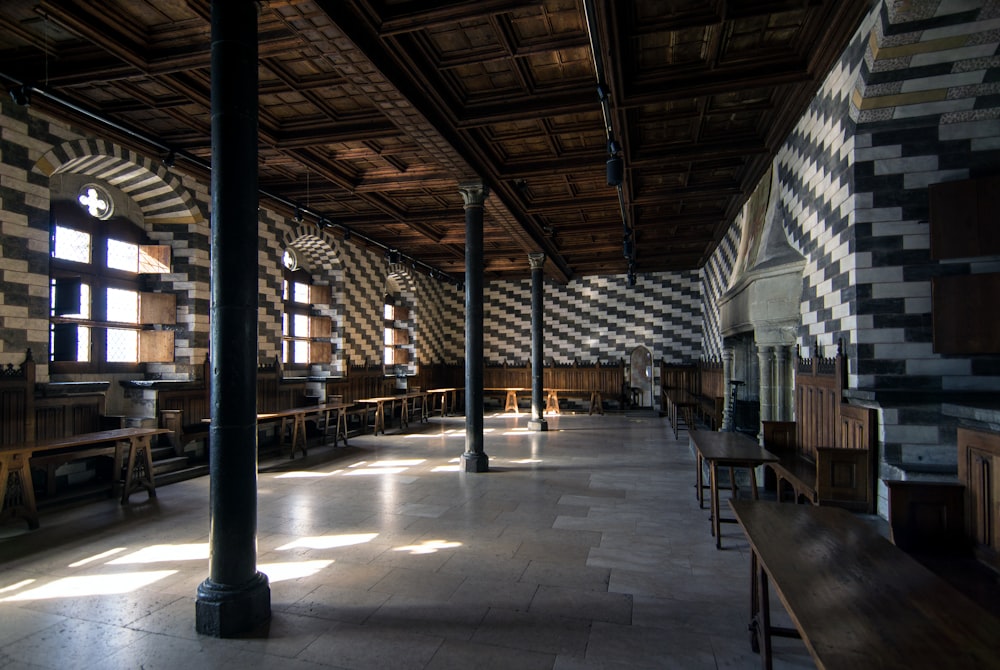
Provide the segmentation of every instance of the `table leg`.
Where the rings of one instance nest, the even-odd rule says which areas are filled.
[[[750,464],[750,472],[751,486],[752,488],[751,493],[752,499],[757,500],[759,499],[758,483],[757,478],[756,471],[756,467],[752,464]]]
[[[345,446],[349,445],[348,444],[346,410],[345,408],[339,408],[336,410],[337,414],[337,427],[335,431],[335,437],[334,446],[336,447],[338,442],[338,438],[342,438]]]
[[[307,456],[307,440],[305,424],[305,415],[302,411],[294,415],[293,424],[292,444],[290,454],[290,458],[294,458],[295,452],[297,448],[301,449],[303,456]],[[301,437],[301,446],[299,446],[299,441]]]
[[[506,393],[505,411],[512,411],[516,414],[520,413],[519,412],[517,402],[517,395],[515,391],[508,390]]]
[[[0,518],[7,516],[19,516],[25,519],[29,528],[33,530],[39,527],[38,516],[29,464],[30,452],[14,452],[0,456]]]
[[[385,434],[385,425],[384,402],[380,401],[376,406],[374,421],[374,435],[378,435],[380,427],[383,434]]]
[[[700,452],[696,452],[696,497],[699,503],[699,509],[704,509],[703,502],[703,459]]]
[[[711,519],[713,535],[716,539],[716,543],[717,549],[721,549],[721,542],[719,516],[719,503],[717,473],[717,465],[712,461],[708,461],[709,467],[710,486],[711,508]]]
[[[758,560],[757,571],[758,576],[757,583],[759,610],[758,614],[759,628],[759,640],[761,652],[762,667],[766,670],[772,670],[773,662],[771,643],[771,633],[768,577]]]
[[[125,472],[123,489],[121,495],[121,503],[126,504],[131,493],[141,487],[147,490],[149,498],[156,498],[154,475],[152,468],[150,445],[150,435],[134,437],[125,442],[117,443],[122,446],[127,445],[128,451],[127,465]],[[116,445],[116,454],[120,447]]]
[[[547,394],[545,412],[548,413],[559,414],[558,396],[556,390],[550,390]]]

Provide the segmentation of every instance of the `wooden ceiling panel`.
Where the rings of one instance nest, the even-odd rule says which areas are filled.
[[[484,228],[487,277],[525,277],[529,251],[546,252],[546,272],[561,282],[580,274],[626,272],[622,243],[626,229],[636,232],[636,271],[689,270],[704,262],[820,83],[818,77],[840,53],[868,6],[867,0],[631,0],[592,0],[596,42],[604,67],[596,73],[584,0],[267,0],[259,14],[259,183],[274,207],[290,216],[288,203],[306,204],[308,221],[324,217],[370,250],[393,246],[409,257],[460,277],[464,269],[464,213],[458,182],[479,177],[490,187]],[[34,106],[116,142],[160,158],[166,146],[203,160],[188,168],[206,179],[211,145],[210,0],[17,0],[0,3],[0,78],[5,88],[32,86]],[[621,191],[606,183],[611,133],[625,169]],[[611,93],[606,109],[597,94],[599,78]]]

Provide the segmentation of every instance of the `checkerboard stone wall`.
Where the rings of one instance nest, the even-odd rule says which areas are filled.
[[[649,348],[655,359],[670,363],[696,360],[701,354],[700,273],[693,271],[680,273],[656,273],[640,275],[634,288],[627,287],[625,275],[582,277],[561,285],[546,279],[544,287],[544,357],[560,363],[572,362],[619,361],[640,344]],[[490,362],[531,363],[531,279],[490,282],[484,289],[484,358]]]
[[[1000,271],[1000,259],[990,257],[942,263],[930,260],[927,187],[934,183],[993,174],[1000,161],[1000,33],[996,28],[1000,14],[997,3],[955,3],[931,1],[909,3],[884,2],[875,7],[776,156],[779,205],[788,239],[806,258],[802,289],[799,343],[808,354],[817,341],[827,356],[839,339],[847,344],[850,392],[856,400],[879,407],[883,476],[899,476],[899,469],[955,467],[954,422],[941,415],[940,393],[959,390],[984,391],[1000,389],[1000,363],[996,357],[941,356],[932,351],[930,279],[945,273]],[[704,269],[706,301],[715,301],[732,265],[734,227]],[[706,352],[717,348],[712,305],[705,304]],[[912,400],[899,402],[900,392],[905,392]]]
[[[859,82],[851,101],[858,119],[854,152],[857,312],[858,387],[881,392],[902,387],[927,392],[927,403],[882,403],[886,461],[908,468],[954,464],[955,423],[937,414],[942,391],[996,391],[1000,386],[1000,358],[993,356],[943,356],[932,352],[931,278],[947,274],[1000,270],[1000,257],[938,262],[930,260],[927,188],[930,184],[994,174],[1000,161],[1000,33],[996,28],[1000,10],[996,3],[938,3],[912,7],[910,13],[881,13],[865,52]]]

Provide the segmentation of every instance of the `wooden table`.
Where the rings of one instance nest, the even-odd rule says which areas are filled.
[[[517,394],[532,391],[528,388],[518,387],[491,387],[482,389],[485,393],[505,393],[505,403],[504,412],[512,411],[516,414],[520,414],[519,410]]]
[[[777,461],[778,457],[759,446],[754,440],[740,433],[707,431],[690,432],[690,439],[696,450],[696,488],[699,506],[703,508],[703,492],[704,488],[702,471],[703,463],[707,463],[709,472],[711,507],[711,527],[717,548],[721,548],[720,523],[735,523],[734,519],[721,519],[718,488],[718,467],[729,467],[731,484],[735,493],[734,469],[738,467],[744,467],[750,469],[751,487],[751,495],[755,500],[758,496],[758,486],[755,468],[765,463]]]
[[[443,387],[425,390],[429,399],[428,416],[433,410],[434,403],[433,396],[440,396],[440,415],[445,416],[454,412],[455,404],[457,401],[458,393],[465,389],[462,387]]]
[[[890,542],[865,521],[840,508],[742,500],[729,502],[750,543],[752,567],[750,644],[760,647],[763,668],[772,668],[771,636],[801,637],[817,665],[827,670],[938,668],[1000,668],[1000,620],[978,606]],[[769,583],[791,617],[795,629],[770,626]]]
[[[590,404],[588,414],[592,416],[595,412],[604,415],[603,408],[602,395],[599,390],[581,389],[559,388],[545,388],[546,400],[545,413],[560,414],[559,403],[559,394],[585,397],[589,397]]]
[[[305,422],[308,417],[315,417],[323,420],[322,444],[326,445],[332,413],[335,414],[334,446],[337,446],[341,438],[347,446],[346,411],[351,405],[340,402],[329,402],[323,404],[303,406],[268,412],[260,412],[255,415],[258,427],[262,424],[280,422],[278,434],[279,446],[284,445],[286,430],[291,426],[288,431],[290,444],[289,458],[294,459],[296,450],[302,450],[303,457],[307,455],[307,440]],[[203,423],[210,424],[212,419],[202,419]]]
[[[668,419],[673,430],[675,439],[678,437],[678,411],[683,416],[689,434],[695,430],[694,412],[698,405],[698,400],[689,392],[685,390],[675,389],[664,389],[664,395],[666,402]]]
[[[426,405],[427,391],[410,391],[410,392],[389,396],[385,396],[360,399],[358,403],[374,406],[373,434],[377,435],[380,430],[385,435],[385,405],[389,404],[391,416],[393,412],[392,408],[396,402],[401,402],[400,421],[400,428],[409,426],[409,401],[421,398],[420,421],[426,420]]]
[[[34,454],[65,452],[68,457],[78,451],[80,459],[97,453],[84,448],[104,444],[113,446],[114,474],[112,489],[114,495],[119,496],[122,504],[127,503],[131,493],[141,488],[145,488],[150,498],[156,497],[151,451],[151,438],[156,435],[170,433],[166,428],[138,428],[132,427],[84,433],[62,438],[0,448],[0,516],[17,516],[25,519],[31,529],[39,528],[38,515],[30,468],[30,459]]]

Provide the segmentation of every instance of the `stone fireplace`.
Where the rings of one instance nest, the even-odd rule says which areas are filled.
[[[724,351],[723,362],[724,378],[731,381],[727,384],[724,426],[760,436],[761,421],[793,421],[795,347],[801,319],[800,312],[804,258],[788,243],[775,197],[771,197],[773,178],[763,180],[745,206],[739,251],[730,287],[720,298],[720,317]]]

